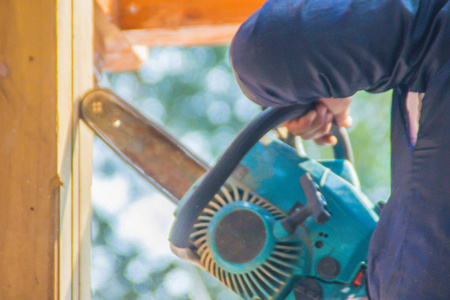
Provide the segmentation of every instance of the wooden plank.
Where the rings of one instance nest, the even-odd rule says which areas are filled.
[[[72,7],[72,0],[45,1],[7,0],[0,2],[0,166],[0,237],[0,299],[89,299],[90,291],[89,283],[90,205],[90,186],[92,135],[87,129],[80,126],[76,113],[78,97],[93,85],[92,74],[92,0],[76,1],[76,7]]]
[[[180,46],[217,45],[228,44],[231,40],[240,25],[238,24],[229,25],[228,24],[211,26],[205,25],[174,29],[150,29],[128,30],[122,30],[123,35],[134,45],[145,45],[154,47],[171,46]]]
[[[263,5],[264,0],[217,0],[213,1],[197,0],[172,0],[168,1],[154,0],[100,0],[101,5],[110,17],[119,27],[133,45],[165,46],[172,45],[209,45],[229,43],[240,24],[245,20],[255,11]]]
[[[93,0],[58,0],[58,23],[59,27],[58,38],[58,70],[62,78],[59,78],[58,93],[59,104],[58,111],[60,117],[58,126],[60,137],[58,148],[60,156],[59,170],[63,186],[61,194],[61,216],[60,225],[61,229],[60,246],[60,287],[59,299],[90,299],[90,251],[91,237],[90,233],[91,211],[91,202],[90,191],[92,168],[92,155],[93,135],[78,118],[79,99],[89,89],[93,87],[93,32],[94,28],[93,17]]]
[[[59,180],[57,170],[57,80],[56,57],[56,2],[51,0],[34,1],[16,0],[2,0],[0,4],[0,106],[0,259],[0,299],[52,299],[58,296],[58,245],[59,223]]]
[[[59,255],[60,269],[59,276],[60,286],[59,299],[71,299],[72,293],[72,205],[73,184],[72,183],[72,160],[74,149],[73,137],[74,125],[72,120],[73,112],[72,85],[73,76],[72,63],[73,54],[72,27],[72,3],[68,0],[58,0],[57,7],[58,36],[57,43],[57,68],[62,71],[57,81],[59,86],[57,93],[58,99],[60,99],[58,106],[58,114],[59,118],[58,125],[58,172],[60,175],[61,184],[60,201],[60,251]]]
[[[123,71],[134,70],[138,69],[144,61],[136,53],[130,41],[125,37],[117,26],[117,25],[109,21],[107,16],[100,6],[97,3],[94,8],[95,30],[95,65],[99,73],[103,70]]]
[[[113,23],[117,24],[118,22],[119,2],[118,0],[96,0],[95,2],[97,3],[104,13],[108,16],[108,20]]]
[[[214,1],[196,0],[187,1],[183,0],[172,0],[168,1],[154,0],[96,0],[100,9],[96,10],[95,64],[98,70],[121,71],[137,70],[143,61],[132,47],[136,45],[157,46],[173,46],[216,45],[229,43],[241,23],[265,2],[261,0],[218,0]]]
[[[93,134],[79,118],[79,102],[82,96],[90,89],[94,87],[93,69],[94,65],[93,47],[94,33],[94,5],[93,0],[78,0],[72,1],[73,5],[73,86],[72,97],[74,105],[73,114],[73,124],[78,127],[74,135],[73,171],[72,169],[73,187],[73,242],[72,247],[74,268],[72,280],[73,294],[72,299],[88,300],[91,298],[90,271],[91,224],[92,212],[91,196],[92,166]]]
[[[261,0],[217,0],[213,1],[197,0],[171,0],[167,1],[157,0],[119,0],[119,8],[118,25],[122,30],[141,29],[156,29],[169,28],[173,29],[185,27],[225,24],[240,24],[266,1]]]

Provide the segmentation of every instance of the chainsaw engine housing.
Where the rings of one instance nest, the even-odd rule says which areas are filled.
[[[244,299],[345,299],[365,296],[364,274],[369,242],[378,218],[373,204],[362,194],[356,173],[351,163],[342,159],[316,161],[298,154],[295,149],[276,139],[272,134],[268,134],[247,153],[226,183],[202,211],[193,228],[190,237],[190,249],[197,254],[199,265]],[[307,173],[310,175],[318,192],[323,199],[324,209],[331,217],[321,226],[310,215],[291,233],[287,233],[281,222],[296,209],[306,207],[308,200],[298,179]],[[180,203],[179,208],[183,206],[197,185],[195,184]]]

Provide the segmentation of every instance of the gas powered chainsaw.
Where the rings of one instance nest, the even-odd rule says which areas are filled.
[[[198,265],[244,299],[286,299],[307,300],[360,298],[365,296],[365,271],[369,241],[378,220],[378,207],[372,204],[361,191],[359,182],[351,161],[351,149],[345,131],[334,128],[333,134],[338,137],[338,144],[333,147],[335,160],[313,160],[273,134],[273,129],[283,122],[306,113],[312,107],[303,105],[266,109],[244,128],[211,169],[166,133],[110,91],[98,89],[85,94],[81,104],[81,115],[86,124],[121,157],[177,205],[176,216],[170,237],[171,249],[177,255]]]

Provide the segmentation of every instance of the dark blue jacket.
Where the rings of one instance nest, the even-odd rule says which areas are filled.
[[[299,103],[308,103],[320,97],[348,97],[360,90],[377,93],[393,89],[391,142],[392,146],[392,194],[382,213],[370,245],[368,275],[368,288],[371,299],[450,299],[450,2],[445,0],[273,0],[268,2],[242,25],[232,42],[230,56],[237,81],[245,94],[253,101],[264,106],[283,106]],[[426,93],[423,99],[417,143],[414,147],[408,144],[408,125],[405,100],[408,91]]]

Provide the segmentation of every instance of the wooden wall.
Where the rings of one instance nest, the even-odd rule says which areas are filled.
[[[92,134],[78,119],[78,102],[82,94],[93,86],[94,64],[94,0],[0,0],[0,299],[90,299],[89,263],[91,206],[90,201],[90,190],[92,167]],[[227,43],[240,24],[262,4],[263,0],[169,1],[145,0],[99,0],[103,11],[96,10],[96,54],[100,73],[104,60],[111,70],[136,69],[140,63],[132,51],[134,46],[191,45]]]
[[[1,0],[0,5],[0,299],[56,299],[60,297],[66,299],[78,299],[82,289],[79,273],[83,263],[79,258],[80,242],[85,236],[82,231],[88,229],[89,212],[88,199],[81,200],[83,191],[81,184],[89,186],[90,178],[90,133],[79,125],[75,109],[78,97],[93,85],[92,72],[92,1],[86,0],[75,1],[63,0]],[[59,272],[60,266],[64,266],[64,272]],[[80,156],[86,159],[81,165]],[[90,194],[88,187],[84,193]]]

